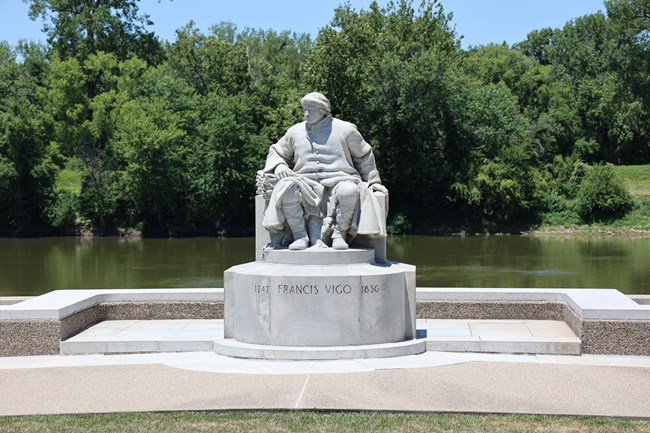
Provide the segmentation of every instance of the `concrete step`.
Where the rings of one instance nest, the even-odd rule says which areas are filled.
[[[118,320],[101,322],[60,343],[60,353],[69,355],[86,354],[152,353],[173,352],[212,351],[214,346],[214,340],[223,336],[223,320]]]
[[[418,341],[425,343],[427,351],[574,355],[580,355],[581,341],[566,324],[560,321],[514,320],[445,320],[420,319],[417,321]],[[69,355],[88,354],[152,353],[170,352],[213,351],[216,347],[232,345],[232,341],[223,341],[223,320],[124,320],[101,322],[60,343],[60,353]]]
[[[424,319],[417,322],[419,337],[426,338],[428,351],[494,353],[533,354],[576,355],[581,354],[581,341],[565,322],[560,321],[538,320],[446,320]]]

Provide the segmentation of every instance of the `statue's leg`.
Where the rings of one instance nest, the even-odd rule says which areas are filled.
[[[345,240],[347,232],[350,227],[354,213],[359,197],[358,187],[355,183],[346,181],[339,184],[335,187],[334,193],[336,197],[337,206],[336,211],[336,218],[332,235],[332,248],[339,250],[348,249],[348,245]]]
[[[310,216],[307,220],[307,230],[309,239],[311,245],[315,245],[321,237],[321,232],[323,224],[323,219],[317,216]]]
[[[292,232],[294,241],[289,246],[289,250],[305,250],[309,245],[309,238],[308,238],[305,226],[304,210],[301,204],[301,199],[299,189],[293,184],[288,191],[282,196],[282,211],[289,226]]]

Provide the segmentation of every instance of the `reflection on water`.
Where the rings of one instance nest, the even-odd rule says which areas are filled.
[[[41,238],[37,239],[0,239],[0,295],[28,295],[44,293],[56,289],[203,287],[223,287],[223,270],[231,266],[254,259],[254,239],[189,238],[185,239],[131,239],[109,238],[88,239],[78,238]]]
[[[542,287],[587,288],[615,288],[627,293],[650,294],[650,239],[616,238],[540,238],[516,236],[467,237],[436,237],[411,236],[389,238],[387,257],[417,265],[417,286],[448,287]]]
[[[392,260],[417,265],[417,284],[421,287],[515,287],[616,288],[627,293],[650,294],[650,239],[602,238],[538,238],[511,236],[473,237],[438,237],[407,236],[389,238],[387,255]],[[250,238],[125,239],[115,238],[81,239],[74,238],[6,239],[0,240],[0,296],[41,294],[56,289],[186,287],[223,287],[223,270],[234,265],[254,260],[254,240]]]
[[[539,276],[548,275],[572,275],[577,274],[576,272],[564,271],[565,270],[555,269],[549,269],[545,270],[524,270],[514,271],[522,274],[533,275],[541,275]]]

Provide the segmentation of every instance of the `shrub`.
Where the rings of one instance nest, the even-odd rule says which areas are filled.
[[[399,213],[393,217],[392,221],[388,225],[387,230],[389,234],[394,235],[402,235],[410,233],[412,229],[412,227],[408,220],[408,219],[404,213]]]
[[[611,165],[598,165],[592,167],[586,174],[579,188],[577,196],[578,204],[578,211],[583,220],[587,221],[616,219],[626,214],[633,207],[633,200],[623,181],[615,172]]]
[[[580,216],[573,210],[568,209],[566,210],[547,212],[542,214],[542,223],[546,225],[553,226],[558,226],[569,227],[580,223]]]
[[[66,228],[73,227],[76,223],[78,207],[78,200],[76,195],[68,191],[58,191],[52,201],[48,205],[45,210],[45,214],[46,218],[51,225],[56,228]]]

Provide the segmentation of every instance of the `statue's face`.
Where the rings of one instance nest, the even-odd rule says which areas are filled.
[[[326,112],[316,106],[304,105],[303,107],[304,117],[306,122],[311,125],[316,123],[323,119],[326,115]]]

